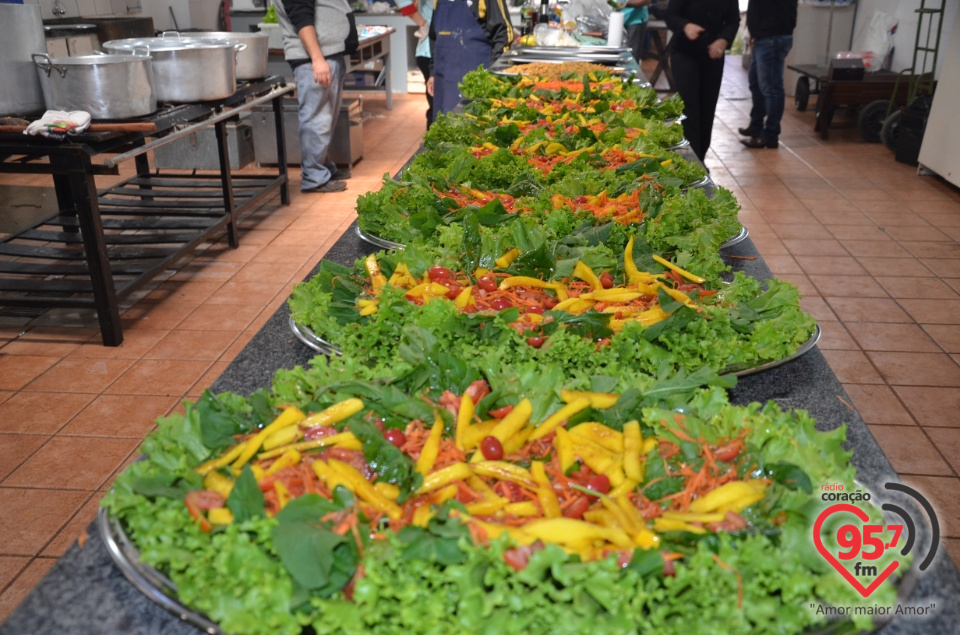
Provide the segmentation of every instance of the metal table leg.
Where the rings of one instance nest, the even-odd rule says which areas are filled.
[[[220,121],[215,124],[215,130],[217,141],[221,176],[221,180],[225,210],[230,218],[227,224],[227,234],[229,247],[235,248],[239,246],[236,206],[232,182],[231,168],[228,148],[226,138],[226,121]]]

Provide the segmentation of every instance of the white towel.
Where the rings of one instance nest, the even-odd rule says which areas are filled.
[[[33,122],[24,130],[24,134],[33,135],[42,135],[49,138],[61,140],[67,135],[74,135],[82,133],[89,127],[91,120],[90,113],[83,111],[74,111],[68,112],[64,111],[48,110],[40,119]]]

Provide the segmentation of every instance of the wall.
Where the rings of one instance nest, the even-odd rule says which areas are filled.
[[[913,62],[914,48],[916,43],[919,14],[914,11],[921,7],[921,0],[857,0],[858,5],[854,31],[855,35],[862,28],[869,23],[876,12],[883,12],[900,20],[894,40],[895,49],[891,69],[897,71],[910,68]],[[937,65],[937,78],[943,63],[944,53],[956,20],[959,3],[955,0],[946,0],[942,17],[940,52]],[[924,3],[927,8],[939,8],[942,0],[928,0]],[[926,46],[926,28],[921,34],[921,46]],[[931,36],[929,47],[935,46],[935,31]],[[918,67],[923,62],[922,55],[918,60]],[[924,25],[929,21],[924,17]]]
[[[139,13],[140,0],[60,0],[60,4],[65,12],[63,17],[84,17],[122,15],[135,12]],[[32,4],[41,6],[41,16],[44,20],[60,17],[52,13],[56,0],[24,0],[24,4]]]

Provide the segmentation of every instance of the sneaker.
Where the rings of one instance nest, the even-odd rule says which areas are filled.
[[[332,179],[322,185],[310,188],[302,189],[301,192],[306,193],[328,193],[344,191],[346,188],[346,183],[342,180]]]
[[[332,175],[331,179],[342,180],[346,180],[351,178],[352,174],[352,169],[349,167],[337,167],[336,171]]]
[[[753,136],[747,139],[741,139],[740,142],[745,146],[749,148],[778,148],[778,137],[766,138],[757,136]]]
[[[762,130],[751,127],[742,127],[737,129],[740,135],[750,137],[760,137]]]

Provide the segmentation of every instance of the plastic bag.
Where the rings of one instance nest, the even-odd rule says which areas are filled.
[[[866,72],[875,72],[881,69],[894,45],[894,36],[899,22],[894,16],[881,12],[876,12],[868,23],[864,24],[858,31],[851,47],[853,51],[861,54]]]
[[[606,34],[607,26],[612,9],[610,5],[604,0],[572,0],[563,11],[562,18],[565,26],[571,23],[576,24],[578,32],[585,34]]]
[[[537,45],[542,46],[579,46],[579,42],[570,35],[561,29],[549,26],[548,24],[538,24],[534,29],[533,34],[536,40]]]

